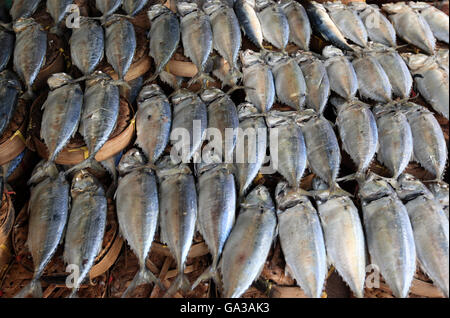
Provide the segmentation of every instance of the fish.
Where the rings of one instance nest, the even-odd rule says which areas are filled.
[[[137,15],[147,4],[149,0],[122,0],[122,8],[127,14],[127,15],[132,17]]]
[[[275,88],[274,77],[270,67],[265,63],[263,57],[260,53],[247,50],[242,52],[240,57],[243,65],[243,83],[245,88],[246,100],[254,105],[259,111],[264,113],[269,111],[272,107],[275,100]]]
[[[330,93],[330,82],[324,62],[312,54],[305,52],[297,52],[294,57],[300,67],[303,74],[306,85],[306,95],[305,106],[316,111],[318,114],[322,114],[327,104]]]
[[[368,39],[367,31],[364,24],[358,14],[348,6],[341,3],[342,2],[336,1],[338,2],[328,2],[324,5],[330,17],[345,38],[362,47],[366,47]]]
[[[411,128],[413,143],[413,149],[414,159],[418,161],[422,167],[431,173],[440,181],[443,177],[448,154],[447,147],[443,132],[439,123],[433,114],[426,108],[411,102],[406,102],[402,105],[409,124]]]
[[[236,170],[236,177],[238,188],[239,197],[243,197],[251,184],[256,177],[263,164],[266,155],[267,143],[267,127],[263,117],[254,117],[254,115],[259,113],[256,107],[249,103],[243,103],[238,106],[239,122],[239,127],[235,152],[235,162],[234,166]]]
[[[166,295],[170,296],[180,289],[185,292],[190,289],[190,282],[184,273],[186,260],[194,237],[198,210],[198,201],[194,178],[190,169],[186,164],[175,165],[169,155],[162,158],[159,164],[157,173],[159,182],[160,206],[160,230],[162,242],[166,244],[175,260],[177,265],[177,276],[167,291]]]
[[[101,17],[105,18],[111,15],[117,11],[122,4],[123,0],[95,0],[95,7],[101,12],[103,16]]]
[[[431,182],[427,183],[427,185],[437,203],[440,204],[448,220],[449,216],[449,184],[442,181],[439,182]]]
[[[72,266],[77,265],[80,274],[74,280],[74,286],[68,298],[75,296],[83,281],[87,277],[94,263],[102,248],[103,239],[106,225],[107,207],[107,199],[102,184],[92,175],[88,171],[81,170],[75,174],[71,187],[71,208],[65,237],[64,256],[65,263]]]
[[[373,43],[373,45],[369,44],[371,52],[371,53],[382,67],[386,74],[388,78],[391,85],[391,90],[392,94],[403,99],[409,98],[411,92],[413,83],[413,79],[407,65],[400,55],[395,49],[386,47],[385,46]]]
[[[416,249],[414,238],[413,231],[407,210],[390,185],[384,180],[375,175],[371,175],[368,179],[360,183],[360,189],[358,195],[360,199],[363,213],[363,221],[368,249],[371,258],[371,262],[381,274],[394,295],[396,297],[404,298],[408,296],[409,290],[416,271]]]
[[[119,80],[124,80],[125,77],[131,66],[136,49],[137,44],[136,40],[136,36],[133,24],[125,18],[113,15],[106,20],[105,27],[105,48],[107,60],[114,70],[118,75]]]
[[[309,46],[311,38],[312,31],[310,22],[306,11],[303,6],[299,3],[295,1],[291,0],[282,0],[280,3],[283,10],[288,20],[289,28],[289,42],[292,42],[302,50],[309,51]]]
[[[436,60],[440,67],[444,69],[447,73],[448,75],[449,71],[449,50],[444,48],[440,48],[436,50],[435,56]]]
[[[171,106],[168,99],[160,87],[155,84],[150,85],[146,85],[142,88],[137,101],[138,109],[136,115],[136,124],[137,136],[135,144],[144,152],[150,163],[154,164],[160,157],[163,153],[169,142],[170,133],[172,121],[172,113]]]
[[[232,170],[232,165],[221,163],[221,157],[213,156],[208,163],[204,162],[197,164],[196,168],[198,177],[197,187],[198,191],[198,218],[197,222],[199,231],[204,239],[212,257],[212,263],[198,278],[191,288],[192,290],[202,281],[212,278],[219,287],[221,284],[221,278],[217,267],[226,242],[234,225],[235,219],[237,196],[234,176]]]
[[[389,78],[381,65],[376,58],[370,55],[366,55],[357,58],[352,61],[352,64],[357,76],[358,82],[358,90],[360,96],[366,99],[370,99],[377,102],[388,103],[392,98],[392,87],[390,83]]]
[[[344,36],[330,17],[325,8],[322,4],[315,1],[307,1],[305,4],[305,8],[309,18],[313,30],[322,35],[323,38],[328,41],[335,46],[343,50],[349,51],[353,51],[353,49],[347,42]]]
[[[348,102],[338,97],[332,97],[330,101],[335,108],[337,113],[336,124],[338,128],[340,139],[342,143],[342,148],[349,154],[357,168],[356,177],[363,177],[374,157],[376,153],[378,145],[378,132],[376,120],[371,110],[369,105],[357,100],[349,101]]]
[[[314,173],[328,184],[332,190],[331,193],[337,188],[336,179],[339,173],[341,161],[341,155],[337,138],[330,122],[321,115],[317,115],[313,110],[306,110],[303,114],[299,115],[296,121],[300,126],[304,136],[307,152],[309,167],[312,171]]]
[[[80,17],[80,27],[72,29],[72,34],[69,43],[72,63],[85,75],[89,75],[93,73],[96,68],[104,57],[104,45],[105,47],[104,31],[102,27],[94,20],[84,17]]]
[[[442,11],[431,5],[425,2],[415,2],[409,1],[408,3],[413,9],[417,10],[429,26],[435,38],[448,44],[449,44],[449,16]]]
[[[181,16],[180,26],[181,28],[181,38],[185,55],[193,62],[197,68],[197,73],[189,82],[189,86],[196,82],[201,82],[204,88],[206,85],[206,81],[215,81],[210,76],[205,73],[205,69],[206,63],[213,49],[213,33],[211,23],[208,15],[198,8],[196,3],[181,2],[177,2],[177,6],[178,12]]]
[[[0,28],[0,44],[1,42],[3,47],[0,51],[0,72],[2,72],[7,66],[12,56],[13,56],[14,50],[15,37],[13,33],[9,32],[1,27]]]
[[[263,38],[272,45],[281,50],[284,51],[288,43],[290,34],[289,24],[288,19],[286,15],[280,5],[272,0],[256,0],[256,9],[257,15],[260,21],[262,30]]]
[[[150,43],[150,55],[156,63],[154,75],[147,81],[149,82],[155,80],[164,69],[178,47],[180,39],[180,23],[175,13],[163,5],[157,4],[151,7],[147,14],[151,23],[151,28],[149,33]]]
[[[16,109],[18,100],[21,90],[21,84],[17,75],[13,72],[9,70],[5,70],[0,73],[0,138],[8,127],[12,119]]]
[[[387,18],[381,13],[380,9],[377,5],[373,4],[368,5],[364,2],[352,2],[348,4],[352,10],[356,11],[364,24],[367,32],[368,37],[371,41],[382,44],[386,46],[394,48],[397,46],[396,37],[396,33],[394,28],[388,18]]]
[[[400,177],[397,194],[405,202],[405,206],[412,226],[418,261],[421,268],[433,282],[442,292],[447,299],[449,296],[449,222],[443,211],[442,206],[435,201],[433,196],[426,193],[420,193],[420,189],[427,188],[418,180],[411,175],[405,174]]]
[[[432,55],[434,52],[436,44],[436,40],[429,25],[423,17],[404,2],[400,2],[396,3],[387,3],[382,5],[382,9],[388,13],[388,17],[395,29],[398,36],[407,42],[419,48],[428,54]]]
[[[448,69],[441,67],[434,57],[429,57],[426,55],[422,54],[402,53],[401,55],[405,60],[413,76],[415,83],[420,94],[432,107],[437,112],[443,115],[447,119],[449,119],[449,76]]]
[[[364,289],[366,269],[366,251],[364,233],[358,210],[350,197],[343,195],[339,195],[330,198],[320,197],[316,198],[317,209],[320,217],[329,263],[334,266],[343,279],[358,298],[364,298]],[[328,187],[319,179],[315,178],[313,181],[313,186],[315,190],[323,189]]]
[[[151,282],[161,284],[151,271],[146,266],[146,260],[148,255],[158,226],[159,210],[159,202],[157,182],[155,172],[150,168],[145,165],[146,161],[142,152],[135,148],[132,148],[122,157],[119,163],[118,168],[120,175],[115,196],[116,208],[120,231],[123,236],[138,259],[140,269],[125,292],[121,296],[125,297],[131,294],[137,286]]]
[[[52,75],[48,80],[50,91],[45,102],[42,106],[43,111],[40,135],[44,141],[48,151],[48,161],[53,163],[59,154],[66,146],[70,140],[77,132],[81,116],[83,104],[83,91],[78,83],[71,83],[72,79],[70,75],[63,73],[58,73]]]
[[[40,279],[46,267],[53,257],[59,244],[62,239],[68,217],[70,202],[69,184],[65,178],[64,173],[60,173],[55,176],[48,176],[43,180],[31,188],[31,195],[28,207],[30,217],[29,222],[27,242],[28,249],[31,253],[33,260],[34,267],[31,282],[22,289],[14,298],[23,298],[30,295],[36,298],[42,297],[42,289]]]
[[[9,12],[11,16],[13,21],[16,21],[22,18],[23,19],[30,18],[36,11],[41,1],[39,0],[13,0],[11,8]]]
[[[209,142],[207,147],[212,147],[219,153],[221,158],[225,158],[223,162],[231,163],[233,158],[233,154],[236,144],[239,125],[239,121],[236,106],[230,96],[219,89],[215,88],[204,90],[200,97],[207,104],[208,116],[208,132],[212,135],[205,137]]]
[[[327,258],[324,237],[318,213],[307,196],[303,195],[297,190],[289,187],[286,182],[279,182],[275,191],[277,210],[279,239],[286,263],[286,269],[309,298],[320,298],[322,294],[327,273]]]
[[[235,0],[234,10],[245,36],[255,45],[261,50],[265,49],[264,48],[263,43],[263,38],[262,27],[256,12],[255,9],[255,0]]]
[[[381,104],[376,106],[373,110],[377,123],[379,140],[379,149],[377,153],[377,160],[389,169],[393,179],[397,179],[402,173],[411,160],[413,152],[413,138],[410,125],[405,114],[394,106],[384,105]]]
[[[47,0],[46,5],[47,10],[53,19],[55,25],[59,25],[60,23],[69,12],[71,7],[74,3],[74,0]]]
[[[184,163],[188,163],[194,155],[200,148],[206,136],[206,130],[208,123],[207,109],[205,103],[194,93],[186,89],[181,89],[174,92],[171,99],[173,107],[173,116],[172,129],[170,137],[172,147],[172,155],[177,155],[178,159]],[[175,150],[177,154],[174,153]]]
[[[209,0],[204,3],[203,9],[209,16],[213,33],[213,41],[214,49],[223,57],[230,67],[230,77],[236,77],[240,78],[241,74],[237,65],[238,55],[242,43],[240,27],[238,19],[232,7],[228,6],[219,0]]]
[[[260,185],[255,188],[246,198],[240,209],[236,222],[231,232],[225,245],[219,265],[222,276],[223,287],[222,298],[239,298],[250,286],[254,280],[258,277],[262,270],[276,232],[277,219],[274,204],[266,187]]]
[[[284,112],[274,110],[269,112],[266,121],[268,128],[277,130],[278,146],[277,157],[278,161],[275,169],[281,174],[288,183],[291,188],[295,189],[299,189],[301,180],[306,168],[307,160],[307,152],[305,142],[302,131],[292,118],[296,117],[294,113],[289,111]],[[274,159],[275,154],[271,152],[272,159]]]
[[[22,80],[26,87],[27,92],[20,97],[26,99],[30,99],[34,96],[32,86],[45,62],[47,50],[47,34],[40,25],[31,18],[26,19],[20,19],[14,23],[14,30],[16,34],[16,38],[13,61],[15,71]]]
[[[330,89],[337,94],[347,100],[350,100],[354,98],[358,89],[358,79],[356,73],[352,64],[346,56],[344,56],[341,50],[332,46],[328,46],[323,49],[322,55],[326,58],[324,63],[330,83]]]
[[[277,99],[282,103],[294,109],[299,110],[303,108],[306,98],[306,83],[301,69],[297,62],[292,58],[282,53],[277,53],[273,52],[266,55],[266,62],[271,67],[275,85]]]

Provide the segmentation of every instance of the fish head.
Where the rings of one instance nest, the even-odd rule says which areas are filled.
[[[27,28],[33,26],[41,26],[32,18],[19,18],[18,20],[14,22],[13,27],[14,32],[17,33],[24,31]]]
[[[420,180],[416,179],[413,175],[405,173],[400,176],[397,183],[395,184],[395,188],[396,192],[400,199],[408,201],[413,199],[418,196],[424,195],[432,197],[431,193],[427,188]]]
[[[199,97],[193,92],[187,89],[183,89],[185,88],[177,90],[173,93],[171,99],[173,104],[177,105],[188,99],[194,99]]]
[[[86,81],[86,87],[91,87],[104,82],[112,81],[112,79],[108,74],[104,73],[101,71],[97,71],[90,75]]]
[[[223,91],[217,88],[208,88],[202,92],[200,96],[202,100],[206,103],[210,103],[226,95]]]
[[[430,3],[429,5],[428,3],[419,1],[420,2],[409,1],[408,4],[411,8],[418,10],[422,10],[430,7]]]
[[[436,199],[443,205],[449,205],[449,184],[446,183],[442,181],[438,182],[427,183],[430,190],[433,194],[435,198]]]
[[[342,50],[334,46],[330,45],[327,46],[323,48],[325,49],[322,50],[322,54],[325,58],[329,58],[337,56],[344,56],[344,54]]]
[[[283,53],[279,52],[270,52],[264,56],[264,58],[266,62],[269,66],[274,67],[279,64],[282,63],[287,62],[285,61],[289,59],[289,56]]]
[[[431,57],[427,55],[419,53],[420,54],[408,53],[403,53],[401,54],[400,54],[412,72],[414,72],[418,71],[422,68],[433,63],[433,57]]]
[[[50,89],[53,90],[65,85],[71,82],[73,79],[71,76],[66,73],[55,73],[48,78],[47,83]]]
[[[270,127],[274,127],[293,123],[294,121],[295,116],[296,112],[294,111],[286,111],[270,110],[266,115],[266,122],[269,128]]]
[[[271,0],[255,0],[255,7],[257,11],[260,11],[273,4],[275,3]]]
[[[217,12],[226,8],[226,7],[222,1],[220,0],[207,0],[204,4],[203,6],[203,10],[206,14],[211,15],[216,12]]]
[[[148,17],[151,22],[153,21],[160,16],[164,14],[169,14],[171,13],[170,9],[165,6],[161,4],[156,4],[152,6],[151,6],[150,10],[147,13]]]
[[[179,163],[178,161],[173,159],[171,155],[166,155],[158,162],[157,167],[157,173],[158,177],[162,180],[166,178],[174,175],[185,174],[192,174],[192,172],[188,165],[183,163]]]
[[[289,186],[289,185],[286,181],[282,181],[277,184],[275,191],[275,198],[277,209],[277,213],[280,214],[287,209],[300,204],[306,204],[311,202],[308,197],[303,193],[304,191],[300,189],[295,189]]]
[[[160,86],[156,84],[150,84],[152,85],[147,85],[142,88],[140,92],[137,100],[138,104],[144,102],[144,101],[154,97],[157,96],[164,95],[164,93]]]
[[[268,211],[274,212],[275,210],[274,204],[269,191],[264,185],[259,185],[249,193],[241,205],[244,208],[255,208],[259,209],[261,213],[265,213]]]
[[[378,199],[387,196],[391,196],[396,194],[387,179],[377,175],[373,173],[370,173],[367,179],[361,182],[359,191],[358,195],[362,201],[367,203]]]
[[[33,184],[37,184],[43,181],[48,178],[52,178],[56,177],[59,173],[59,169],[57,168],[56,164],[43,160],[37,164],[32,173],[31,177],[28,182],[29,185]]]
[[[252,104],[248,102],[243,103],[239,104],[237,108],[239,120],[241,121],[246,118],[254,115],[258,115],[259,113],[258,109]]]
[[[240,53],[240,58],[242,63],[244,67],[248,67],[254,64],[259,63],[264,63],[261,53],[252,51],[253,50],[248,49],[243,52]]]
[[[82,169],[82,170],[76,172],[73,178],[71,186],[71,191],[72,197],[76,196],[77,194],[94,190],[100,187],[101,186],[98,180],[90,173],[86,170]]]
[[[115,23],[117,23],[121,21],[127,19],[121,15],[117,14],[113,14],[110,16],[108,16],[103,24],[104,27],[106,28],[110,26]]]
[[[123,155],[118,165],[118,170],[121,175],[123,175],[135,169],[144,165],[145,165],[146,161],[144,154],[138,149],[136,148],[132,148]]]
[[[406,3],[402,1],[403,2],[390,3],[382,4],[382,9],[388,13],[389,14],[394,14],[406,11],[412,9]]]
[[[198,7],[197,3],[193,2],[188,2],[184,1],[182,2],[177,2],[177,10],[179,14],[183,17],[195,11],[198,11]]]
[[[362,2],[358,1],[354,2],[353,1],[348,4],[349,8],[350,8],[355,11],[362,11],[368,8],[369,6],[366,2]]]
[[[200,163],[195,164],[195,171],[197,175],[201,175],[201,174],[214,168],[223,165],[223,161],[221,155],[212,149],[208,149],[208,150],[202,152],[201,161]]]

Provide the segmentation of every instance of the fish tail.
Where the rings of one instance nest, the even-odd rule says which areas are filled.
[[[50,28],[49,32],[56,35],[60,36],[64,35],[63,34],[61,27],[58,25],[54,25],[54,26]]]
[[[34,298],[42,298],[42,287],[39,279],[37,278],[33,278],[31,282],[21,290],[18,294],[13,297],[16,298],[25,298],[30,295]]]
[[[113,85],[120,86],[127,89],[131,90],[131,86],[129,85],[127,81],[126,81],[122,78],[118,80],[112,82]]]
[[[66,176],[72,173],[73,172],[92,167],[92,166],[96,160],[95,159],[93,156],[91,156],[87,158],[87,159],[80,163],[76,165],[65,171],[65,174]]]
[[[216,82],[214,81],[216,80],[206,73],[202,71],[199,71],[188,83],[188,87],[192,86],[194,83],[199,82],[201,83],[202,87],[202,89],[206,89],[208,80],[209,81],[212,82]]]
[[[139,270],[139,271],[135,276],[129,286],[122,295],[121,297],[124,298],[128,297],[138,286],[148,283],[152,283],[157,284],[160,289],[165,290],[165,288],[157,277],[149,270],[145,267],[144,267]]]
[[[182,290],[183,292],[187,292],[191,290],[191,285],[186,275],[185,275],[183,270],[181,270],[178,274],[178,275],[169,288],[163,298],[167,298],[173,296],[178,290]]]
[[[191,290],[194,290],[201,282],[206,281],[210,279],[213,279],[216,285],[220,285],[221,281],[220,276],[217,270],[216,266],[211,265],[200,275],[194,283],[191,288]]]
[[[159,76],[160,72],[156,71],[158,72],[156,72],[150,77],[146,80],[144,84],[148,84],[156,80]]]
[[[334,182],[330,188],[330,196],[336,195],[337,196],[345,196],[352,197],[354,196],[350,193],[344,190],[335,182]]]
[[[353,173],[338,179],[337,178],[337,182],[344,182],[356,180],[359,184],[360,183],[364,182],[366,178],[366,174],[365,171],[358,171],[355,173]]]

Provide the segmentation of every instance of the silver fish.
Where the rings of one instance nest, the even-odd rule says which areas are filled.
[[[107,17],[113,14],[122,4],[123,0],[95,0],[95,5],[98,10],[103,14],[103,17]]]
[[[135,143],[140,147],[148,159],[150,163],[155,163],[162,154],[169,142],[170,132],[172,121],[172,115],[171,106],[167,98],[164,93],[158,85],[154,84],[144,86],[138,97],[138,109],[136,115],[136,122],[137,138]]]
[[[431,55],[434,53],[436,42],[435,38],[429,25],[423,17],[404,2],[399,2],[397,3],[388,3],[382,5],[383,10],[389,14],[389,18],[395,28],[397,35],[407,42],[410,43]]]
[[[167,292],[167,295],[171,295],[180,289],[187,291],[190,287],[190,283],[184,273],[186,259],[195,233],[195,227],[197,216],[197,196],[194,179],[190,169],[187,165],[183,164],[176,166],[171,161],[170,155],[163,158],[158,167],[158,172],[160,196],[160,228],[162,241],[167,245],[173,256],[176,261],[178,274],[174,281]]]
[[[54,21],[55,25],[58,25],[64,18],[69,12],[70,7],[74,4],[74,0],[47,0],[46,5],[47,10],[52,17]]]
[[[290,33],[289,37],[289,41],[293,43],[301,49],[309,52],[309,47],[312,31],[309,19],[305,9],[301,4],[295,1],[291,0],[282,0],[281,3],[282,8],[288,20]]]
[[[343,149],[350,155],[357,168],[356,176],[359,176],[365,173],[373,159],[377,150],[378,144],[378,133],[376,120],[368,104],[355,100],[347,102],[339,98],[332,98],[331,103],[335,106],[337,115],[336,124],[338,128]]]
[[[79,276],[75,279],[73,288],[69,297],[75,296],[84,279],[88,276],[90,270],[94,264],[96,258],[101,251],[106,224],[107,206],[107,202],[104,189],[100,182],[87,171],[82,170],[74,176],[71,188],[71,210],[65,237],[64,255],[64,259],[67,264],[78,266],[79,272]]]
[[[27,91],[22,98],[31,99],[33,95],[33,91],[32,86],[45,62],[47,47],[47,34],[40,25],[31,18],[27,19],[19,19],[14,25],[14,30],[16,34],[16,38],[13,61],[14,65],[14,69],[26,85]]]
[[[232,8],[223,3],[219,0],[209,0],[203,5],[203,10],[209,15],[213,33],[213,41],[215,50],[224,58],[230,67],[230,76],[235,77],[241,77],[237,63],[238,55],[242,42],[239,22]]]
[[[433,282],[443,293],[445,297],[449,298],[449,223],[442,209],[442,206],[435,201],[432,195],[422,194],[416,194],[412,197],[402,197],[407,196],[411,193],[426,187],[412,176],[407,174],[401,176],[399,180],[399,187],[398,196],[404,201],[412,226],[417,254],[420,266],[427,275],[431,278]],[[407,187],[407,191],[403,191],[403,187]]]
[[[256,5],[257,15],[261,23],[262,31],[264,39],[271,44],[280,50],[284,51],[288,43],[289,39],[290,32],[288,19],[286,15],[280,5],[272,0],[256,0]]]
[[[40,279],[46,267],[54,255],[59,244],[62,239],[67,220],[70,202],[69,185],[62,173],[61,174],[46,178],[31,189],[31,195],[28,208],[30,216],[27,243],[28,248],[31,253],[33,259],[34,269],[33,277],[30,283],[21,290],[14,298],[22,298],[31,295],[34,297],[42,297],[42,289]]]
[[[246,191],[253,181],[261,168],[265,158],[267,146],[267,129],[264,118],[251,116],[259,113],[256,107],[249,103],[245,103],[238,106],[239,120],[240,121],[235,152],[235,160],[236,177],[239,190],[239,197],[243,197]]]
[[[364,295],[364,290],[366,267],[366,257],[365,240],[362,226],[358,211],[350,197],[340,195],[330,198],[317,198],[316,201],[324,235],[328,259],[329,263],[333,265],[356,296],[361,299]],[[319,190],[327,187],[321,180],[316,178],[313,181],[314,190]]]
[[[351,9],[356,11],[363,22],[367,31],[368,37],[371,41],[375,42],[391,47],[395,48],[397,46],[395,29],[390,22],[381,12],[378,6],[374,4],[369,5],[364,2],[352,2],[348,5]]]
[[[368,39],[368,35],[364,24],[356,12],[346,5],[344,5],[338,1],[336,2],[328,2],[324,5],[328,12],[330,17],[339,29],[345,38],[362,47],[366,47]]]
[[[192,287],[193,289],[202,281],[213,278],[216,284],[220,287],[221,279],[217,267],[225,244],[234,225],[235,219],[237,196],[236,191],[235,180],[230,167],[226,164],[221,164],[221,157],[215,157],[216,160],[211,160],[211,163],[202,163],[197,166],[198,176],[198,228],[207,245],[212,257],[212,263],[197,280]]]
[[[246,94],[246,100],[253,104],[260,111],[264,113],[268,111],[272,108],[275,98],[275,90],[274,77],[270,67],[263,61],[261,54],[250,50],[241,53],[241,59],[243,66],[243,83],[246,88],[245,90]]]
[[[442,11],[438,9],[432,5],[424,2],[413,2],[411,1],[407,3],[414,9],[419,10],[420,14],[425,20],[428,24],[434,36],[439,40],[449,44],[449,16]]]
[[[435,57],[438,64],[448,73],[449,73],[449,50],[444,48],[440,48],[436,50]]]
[[[404,170],[410,161],[413,153],[413,139],[410,125],[404,113],[399,110],[394,106],[389,107],[388,105],[377,105],[373,110],[377,123],[379,139],[379,149],[377,155],[378,161],[388,168],[392,175],[393,180],[398,178],[398,177]]]
[[[411,72],[412,73],[419,92],[424,98],[433,108],[437,112],[441,114],[446,118],[449,119],[449,73],[437,63],[435,58],[421,54],[403,53],[402,56],[406,61]]]
[[[413,83],[413,79],[409,70],[406,64],[402,58],[395,49],[386,47],[382,45],[376,44],[371,44],[371,50],[373,50],[373,55],[382,67],[386,74],[388,78],[391,85],[391,90],[393,95],[397,96],[403,99],[409,98]]]
[[[84,17],[80,17],[80,27],[72,29],[72,35],[70,39],[70,51],[73,64],[85,75],[91,74],[95,69],[103,58],[104,56],[104,30],[98,23],[93,20]]]
[[[134,16],[137,14],[147,5],[148,1],[149,0],[122,0],[122,9],[130,16]]]
[[[322,4],[315,1],[309,1],[305,3],[305,8],[309,17],[311,24],[313,30],[321,34],[324,39],[331,42],[335,46],[341,49],[348,51],[353,51],[352,47],[350,47],[346,40],[344,36],[330,17]]]
[[[206,136],[206,130],[208,121],[207,114],[207,108],[203,101],[194,93],[185,89],[177,90],[172,96],[173,112],[173,121],[171,135],[170,134],[171,144],[178,153],[182,162],[187,163],[200,148]],[[180,139],[181,138],[180,142],[175,142]]]
[[[440,204],[448,220],[449,216],[449,185],[442,181],[440,182],[427,183],[428,188],[429,188],[438,204]]]
[[[205,65],[212,51],[213,45],[213,33],[209,16],[199,9],[195,3],[182,2],[178,2],[177,7],[178,11],[181,16],[180,27],[181,25],[181,35],[184,51],[184,55],[191,59],[192,62],[196,65],[198,73],[190,80],[189,85],[198,81],[202,82],[205,87],[205,80],[213,80],[205,72]]]
[[[301,194],[294,189],[288,187],[287,183],[281,182],[276,186],[275,195],[277,204],[278,228],[280,243],[286,262],[288,270],[301,288],[305,291],[307,297],[316,298],[320,298],[324,287],[325,280],[327,273],[327,259],[324,239],[319,217],[309,198]]]
[[[15,0],[13,1],[12,2],[12,6],[9,12],[11,16],[13,21],[16,21],[21,18],[28,18],[32,16],[35,12],[41,1],[39,0]]]
[[[373,175],[360,185],[359,195],[362,205],[365,232],[368,248],[371,258],[371,263],[377,266],[381,274],[396,297],[407,297],[416,269],[416,252],[412,227],[409,219],[407,210],[388,183],[382,179]]]
[[[232,162],[232,158],[235,147],[236,146],[239,122],[236,106],[229,96],[217,88],[212,88],[204,91],[201,95],[202,100],[207,104],[208,114],[208,124],[209,132],[212,133],[212,129],[217,130],[217,135],[208,136],[205,138],[209,141],[208,145],[214,147],[215,151],[220,150],[220,157],[225,159],[225,162],[229,163]]]
[[[250,40],[254,44],[260,49],[264,49],[263,44],[263,40],[262,27],[258,17],[255,10],[255,0],[236,0],[234,7],[235,12],[238,19],[241,27],[244,33]]]
[[[105,25],[106,26],[105,33],[105,46],[106,56],[109,64],[111,64],[114,70],[118,75],[119,80],[123,80],[131,66],[137,45],[135,32],[133,24],[125,18],[112,15],[107,21]]]
[[[326,46],[321,54],[327,59],[324,63],[327,70],[331,90],[347,100],[350,100],[354,98],[358,89],[358,79],[352,64],[347,57],[344,56],[341,50],[332,46]]]
[[[276,129],[278,136],[278,150],[276,154],[271,153],[272,159],[277,155],[277,170],[286,180],[291,188],[296,189],[300,187],[300,182],[306,168],[307,158],[307,152],[303,134],[299,126],[292,120],[296,115],[292,112],[271,111],[266,118],[267,125],[272,129]]]
[[[18,100],[19,95],[21,90],[21,85],[19,80],[15,73],[9,70],[5,70],[0,73],[0,137],[5,132],[8,127],[11,120],[15,112]]]
[[[296,61],[292,58],[282,53],[277,53],[273,52],[266,55],[267,64],[271,67],[274,78],[277,99],[282,103],[289,106],[294,109],[301,110],[304,105],[306,97],[306,83],[301,69]]]
[[[353,60],[352,64],[356,73],[358,81],[358,86],[359,94],[364,98],[373,100],[377,102],[382,102],[386,103],[390,101],[392,97],[392,89],[389,78],[381,65],[376,58],[370,55],[366,55]]]
[[[2,50],[0,50],[0,72],[1,72],[5,69],[13,55],[14,49],[15,37],[12,33],[5,30],[0,27],[0,43],[2,43]]]
[[[116,192],[116,206],[118,219],[121,233],[138,259],[140,269],[127,289],[121,297],[124,297],[130,294],[138,286],[145,283],[155,282],[159,282],[155,277],[151,271],[146,268],[146,260],[150,250],[158,224],[159,208],[159,203],[157,185],[155,173],[149,168],[145,166],[145,160],[142,154],[137,149],[133,148],[128,151],[122,158],[119,164],[118,169],[121,175]]]
[[[294,57],[299,64],[305,80],[307,93],[305,103],[307,108],[314,109],[319,115],[323,112],[327,104],[330,93],[330,83],[326,68],[323,61],[311,54],[299,52]]]
[[[226,243],[219,266],[222,274],[223,282],[223,291],[222,296],[225,298],[238,298],[249,288],[251,284],[259,275],[262,270],[274,238],[277,221],[275,208],[267,188],[263,186],[258,186],[247,196],[241,208],[235,224]]]
[[[425,169],[433,174],[437,180],[441,180],[443,176],[448,154],[446,142],[441,127],[433,114],[429,110],[424,107],[410,102],[408,102],[403,104],[406,116],[410,125],[413,139],[413,147],[414,159],[418,161]]]
[[[148,16],[151,23],[151,28],[149,33],[150,43],[150,55],[156,63],[154,75],[148,80],[148,82],[152,81],[158,77],[174,54],[178,46],[180,39],[180,24],[177,16],[173,12],[163,5],[157,4],[152,6],[148,12]]]

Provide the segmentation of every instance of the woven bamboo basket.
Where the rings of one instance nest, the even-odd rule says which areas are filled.
[[[11,242],[10,237],[12,229],[14,223],[15,213],[11,198],[9,194],[5,191],[2,195],[2,204],[0,210],[0,280],[1,280],[8,267],[9,264],[12,257],[11,248]]]

